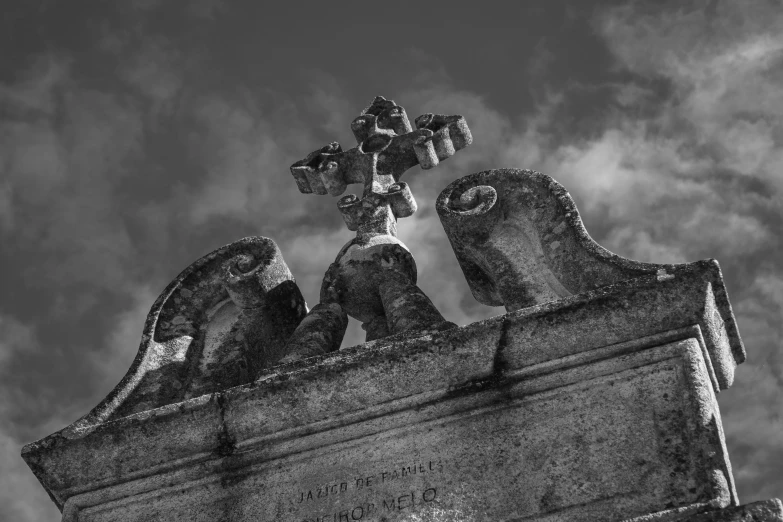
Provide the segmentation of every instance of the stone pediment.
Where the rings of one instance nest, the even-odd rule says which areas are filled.
[[[299,510],[300,482],[314,489],[329,468],[336,484],[352,482],[383,466],[383,444],[393,445],[392,460],[441,461],[445,473],[472,482],[477,460],[444,450],[443,442],[462,436],[465,428],[449,428],[440,440],[423,437],[433,427],[483,416],[483,445],[502,453],[505,442],[496,439],[492,418],[525,415],[527,406],[544,405],[545,412],[519,426],[521,437],[539,441],[536,451],[554,456],[566,451],[575,461],[544,465],[535,474],[569,470],[574,482],[585,478],[580,473],[604,473],[609,483],[571,499],[553,496],[546,502],[547,486],[520,481],[514,493],[525,491],[530,516],[556,509],[573,509],[572,503],[590,504],[585,520],[600,510],[645,513],[670,501],[668,488],[655,497],[655,481],[667,482],[676,467],[680,482],[701,484],[694,493],[685,488],[674,504],[702,509],[711,502],[729,502],[733,489],[725,450],[710,445],[717,406],[713,397],[721,387],[715,371],[717,361],[733,360],[733,346],[723,322],[715,321],[717,307],[711,283],[720,277],[716,263],[702,261],[666,280],[651,274],[521,310],[467,326],[417,337],[393,337],[270,369],[251,383],[106,422],[76,437],[65,430],[25,447],[25,457],[60,505],[70,506],[73,521],[82,510],[90,520],[112,520],[117,508],[144,520],[154,502],[166,502],[167,495],[206,496],[227,494],[225,483],[242,486],[232,502],[251,510],[262,520],[287,519]],[[650,460],[637,469],[623,470],[621,457],[614,469],[597,459],[587,470],[579,454],[587,449],[559,439],[553,430],[563,422],[583,422],[572,398],[599,393],[588,437],[601,437],[601,416],[630,406],[626,401],[642,392],[649,402],[634,413],[634,422],[657,423],[702,395],[708,400],[695,425],[675,424],[622,434],[635,453],[645,445],[672,453],[671,462]],[[638,507],[633,499],[603,500],[612,486],[625,480],[646,491]],[[305,464],[301,460],[343,451],[343,464]],[[646,378],[648,365],[669,376],[660,381],[655,378],[638,390],[627,382]],[[698,443],[716,454],[704,461],[685,450],[686,445]],[[523,461],[512,467],[500,467],[496,473],[516,476],[530,472]],[[697,397],[677,375],[687,370],[699,381]],[[268,475],[251,495],[254,473],[286,472],[275,480]],[[723,478],[699,479],[717,468]],[[421,482],[422,494],[430,484],[442,495],[437,482]],[[674,436],[680,441],[666,448],[663,439]],[[208,506],[200,506],[212,518],[221,516]],[[676,397],[675,410],[663,397]],[[312,467],[324,466],[314,479]]]

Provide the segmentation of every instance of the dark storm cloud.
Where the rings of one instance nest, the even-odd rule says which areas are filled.
[[[781,353],[783,286],[781,241],[783,172],[782,10],[774,1],[738,7],[727,3],[645,4],[576,9],[549,2],[546,8],[486,9],[477,14],[458,4],[421,6],[414,16],[387,16],[283,6],[276,12],[242,4],[201,1],[182,6],[156,0],[139,0],[116,6],[85,3],[78,9],[43,3],[38,11],[25,6],[14,55],[0,85],[0,226],[3,293],[0,302],[0,518],[23,521],[57,520],[56,510],[18,455],[22,444],[56,431],[90,409],[116,384],[133,360],[146,312],[166,283],[197,257],[240,237],[257,234],[275,238],[311,306],[316,302],[322,274],[349,237],[332,198],[298,194],[287,166],[332,139],[352,147],[349,122],[378,93],[403,104],[411,118],[423,112],[464,113],[476,142],[432,171],[411,170],[407,175],[419,203],[418,213],[400,222],[400,235],[416,256],[422,287],[448,319],[462,324],[502,312],[473,301],[434,212],[434,199],[445,185],[464,174],[492,167],[531,167],[553,176],[570,190],[594,239],[621,255],[648,261],[673,262],[715,257],[721,262],[750,360],[738,368],[736,385],[719,397],[741,501],[781,496],[783,482],[774,464],[783,461],[783,359]],[[360,343],[362,333],[353,322],[345,344]],[[55,22],[68,18],[68,31]]]

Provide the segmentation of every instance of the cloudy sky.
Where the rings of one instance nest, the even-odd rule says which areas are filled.
[[[424,112],[466,115],[475,143],[432,171],[410,170],[406,177],[420,205],[416,215],[400,221],[400,236],[417,258],[420,284],[448,319],[463,324],[503,312],[474,302],[433,209],[436,196],[449,182],[480,169],[504,167],[532,168],[553,176],[570,191],[593,238],[613,252],[642,261],[681,262],[713,257],[720,261],[749,358],[738,370],[735,386],[719,395],[726,435],[741,502],[783,496],[783,48],[783,1],[705,2],[521,2],[386,2],[276,2],[273,10],[256,1],[176,0],[91,1],[7,0],[0,18],[0,427],[0,519],[24,522],[59,521],[59,513],[19,456],[22,445],[64,427],[96,405],[125,373],[136,352],[144,319],[157,294],[188,264],[211,250],[247,235],[264,235],[277,241],[310,306],[317,303],[321,276],[350,234],[330,197],[298,194],[288,165],[332,140],[353,146],[349,123],[377,94],[396,100],[412,118]],[[360,342],[360,329],[352,322],[345,344]]]

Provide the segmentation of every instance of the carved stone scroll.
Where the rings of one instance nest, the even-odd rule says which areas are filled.
[[[284,349],[289,337],[307,312],[304,300],[275,242],[265,237],[248,237],[218,249],[194,262],[169,285],[154,303],[147,317],[138,353],[131,367],[118,386],[92,411],[68,429],[79,431],[99,423],[247,383],[252,382],[259,372],[276,364],[285,354]]]
[[[551,177],[534,171],[515,169],[495,169],[469,175],[455,181],[442,191],[436,203],[437,212],[474,297],[481,303],[493,306],[503,306],[510,311],[558,300],[568,296],[593,290],[626,280],[653,275],[660,281],[670,280],[684,273],[698,273],[709,287],[717,307],[713,309],[705,305],[705,320],[718,322],[727,332],[729,344],[734,347],[733,360],[718,361],[716,371],[722,387],[728,387],[733,377],[733,368],[746,358],[719,268],[714,260],[682,264],[659,264],[639,262],[615,255],[596,243],[586,231],[573,200],[565,189]],[[706,339],[708,345],[720,344],[727,340]]]

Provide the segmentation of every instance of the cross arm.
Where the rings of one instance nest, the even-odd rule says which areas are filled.
[[[418,164],[425,170],[433,168],[459,150],[466,147],[472,143],[472,136],[464,117],[459,115],[448,116],[444,115],[436,115],[428,113],[418,117],[416,121],[417,129],[403,135],[393,137],[384,151],[378,157],[378,170],[383,173],[392,174],[396,182],[410,168]]]
[[[417,151],[420,163],[425,170],[434,167],[440,162],[455,154],[455,152],[469,146],[472,142],[472,136],[464,117],[460,115],[439,115],[427,113],[415,118],[416,129],[430,131],[431,135],[427,142],[419,145],[419,149],[426,149],[426,153]]]
[[[337,141],[310,153],[303,159],[294,163],[290,168],[292,174],[301,193],[313,193],[321,195],[329,194],[333,196],[340,196],[346,189],[348,184],[365,182],[362,173],[370,167],[369,158],[359,153],[357,147],[344,152]]]

